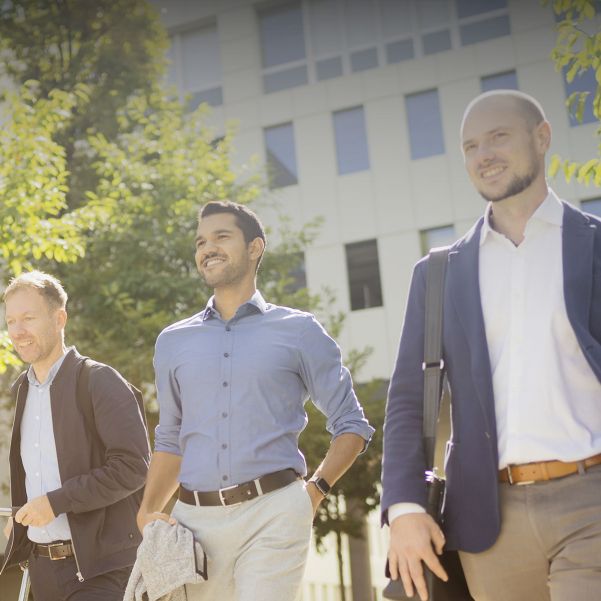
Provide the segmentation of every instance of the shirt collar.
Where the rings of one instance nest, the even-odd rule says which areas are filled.
[[[530,218],[527,225],[532,221],[538,221],[561,227],[563,220],[563,207],[560,200],[552,189],[548,187],[548,193],[545,199]],[[484,244],[488,236],[496,234],[490,224],[490,219],[493,212],[493,204],[491,201],[487,206],[485,213],[480,235],[480,247]]]
[[[242,304],[237,310],[236,314],[240,313],[243,308],[255,308],[262,314],[266,312],[268,305],[260,292],[256,290],[249,300]],[[219,313],[215,306],[215,298],[213,294],[208,301],[204,311],[202,320],[204,321],[213,316],[219,316]]]
[[[62,354],[52,366],[49,371],[45,382],[41,383],[38,381],[34,370],[32,365],[28,368],[27,375],[28,381],[30,385],[39,386],[47,386],[51,385],[65,358],[67,353],[74,347],[70,347],[66,349],[65,354]]]

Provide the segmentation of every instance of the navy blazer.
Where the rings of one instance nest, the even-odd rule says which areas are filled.
[[[469,232],[452,246],[449,255],[444,298],[443,354],[452,396],[452,438],[447,444],[445,463],[447,486],[444,514],[444,527],[448,548],[476,552],[485,550],[496,541],[500,528],[500,511],[498,497],[498,452],[492,377],[479,290],[479,245],[483,217]],[[400,502],[427,503],[424,477],[425,463],[421,436],[422,432],[424,321],[425,276],[428,264],[427,257],[417,263],[412,278],[396,364],[390,383],[384,430],[382,518],[386,523],[388,506]],[[584,354],[597,378],[601,381],[601,221],[563,202],[564,210],[562,236],[564,295],[568,317]]]

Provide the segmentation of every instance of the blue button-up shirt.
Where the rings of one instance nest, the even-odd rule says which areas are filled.
[[[182,455],[180,482],[190,490],[209,491],[241,483],[281,469],[292,468],[300,474],[306,475],[306,463],[298,447],[298,437],[308,421],[304,403],[310,398],[327,419],[326,429],[335,437],[343,433],[356,433],[368,441],[374,431],[368,423],[354,393],[350,374],[342,364],[340,349],[311,314],[267,303],[258,291],[239,308],[232,319],[224,321],[216,310],[213,297],[202,312],[166,328],[157,339],[154,359],[160,416],[155,438],[155,450]]]
[[[52,366],[45,381],[41,384],[37,379],[32,366],[27,372],[28,384],[28,391],[21,424],[21,457],[25,472],[25,482],[28,501],[62,487],[55,442],[51,406],[50,387],[66,355],[62,355]],[[40,527],[28,526],[28,538],[34,542],[47,543],[58,540],[69,540],[71,536],[70,529],[66,514],[60,514],[46,526]]]

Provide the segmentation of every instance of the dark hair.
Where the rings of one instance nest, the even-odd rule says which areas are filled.
[[[212,215],[225,213],[234,215],[236,220],[236,224],[242,232],[247,245],[255,239],[260,237],[266,245],[266,237],[263,225],[256,214],[245,205],[227,200],[220,200],[218,201],[210,201],[200,208],[198,215],[198,223],[204,218]],[[257,261],[256,269],[257,271],[262,259],[262,254]]]
[[[251,210],[244,205],[230,201],[225,200],[223,201],[211,201],[206,204],[199,210],[198,221],[205,217],[216,214],[225,213],[233,214],[236,218],[236,224],[242,230],[246,244],[259,237],[266,243],[266,238],[264,229],[257,215]]]
[[[16,277],[12,278],[3,294],[3,300],[6,301],[11,294],[24,289],[33,289],[38,291],[43,297],[50,308],[61,309],[65,309],[68,298],[67,294],[59,280],[53,276],[40,271],[31,271],[22,274]]]

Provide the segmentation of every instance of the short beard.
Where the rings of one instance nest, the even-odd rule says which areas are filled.
[[[539,168],[536,164],[529,173],[521,177],[515,176],[506,189],[497,196],[489,195],[479,190],[480,195],[487,201],[495,203],[517,195],[529,188],[537,177],[539,172]]]

